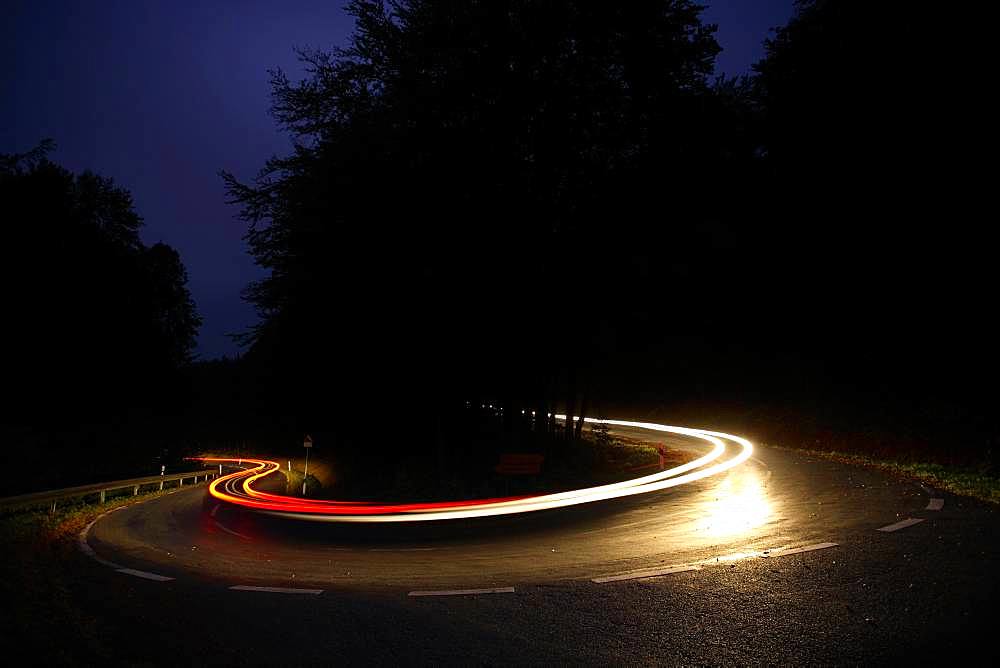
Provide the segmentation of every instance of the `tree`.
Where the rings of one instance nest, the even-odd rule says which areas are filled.
[[[165,396],[176,371],[189,360],[200,320],[185,284],[187,277],[176,251],[162,243],[147,248],[138,237],[143,221],[135,211],[130,193],[107,178],[88,172],[75,175],[47,159],[53,144],[44,141],[37,149],[22,155],[0,155],[0,200],[6,210],[4,255],[0,277],[8,296],[2,349],[8,383],[20,389],[7,405],[13,422],[48,425],[109,421]]]
[[[150,320],[155,326],[155,336],[159,340],[169,366],[178,368],[190,362],[196,343],[196,337],[201,321],[186,285],[188,280],[187,272],[177,251],[167,244],[159,242],[143,250],[143,259],[141,263],[147,275],[149,294]]]
[[[992,23],[975,8],[942,7],[925,3],[800,0],[793,18],[767,41],[765,58],[755,66],[757,95],[764,118],[763,147],[768,207],[763,209],[760,241],[763,290],[772,295],[773,319],[788,331],[817,332],[809,338],[837,385],[875,389],[867,400],[880,407],[888,397],[900,400],[939,395],[962,396],[978,404],[988,393],[999,362],[987,328],[959,325],[993,300],[990,250],[981,212],[989,188],[981,164],[989,105],[980,99],[984,77],[983,30]]]
[[[404,421],[470,397],[491,397],[506,407],[508,417],[533,407],[541,417],[554,408],[556,391],[571,414],[581,387],[599,388],[599,374],[613,362],[616,334],[633,313],[647,318],[663,287],[649,258],[662,257],[664,241],[694,239],[694,221],[704,219],[711,172],[728,160],[708,125],[724,112],[725,101],[709,80],[717,50],[713,27],[700,23],[698,6],[686,0],[597,5],[573,2],[356,1],[347,6],[358,22],[349,47],[300,53],[308,74],[300,83],[273,72],[273,114],[296,143],[291,155],[270,160],[251,186],[224,174],[232,200],[241,205],[251,251],[268,275],[246,291],[261,314],[261,324],[248,334],[249,360],[265,370],[283,408],[316,418],[367,410],[374,397],[387,398],[395,417]],[[591,308],[614,304],[614,312]]]

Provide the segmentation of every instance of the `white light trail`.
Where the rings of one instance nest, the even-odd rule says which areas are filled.
[[[692,461],[664,471],[621,482],[569,491],[507,500],[462,501],[450,503],[384,505],[374,508],[359,503],[302,499],[258,492],[251,487],[255,481],[278,470],[277,463],[257,459],[258,467],[219,478],[210,487],[211,493],[219,499],[275,516],[307,521],[369,523],[434,521],[517,514],[613,499],[661,490],[685,484],[717,474],[742,464],[753,454],[753,444],[745,438],[721,432],[647,422],[586,418],[584,422],[641,429],[675,434],[701,440],[712,446],[708,453]],[[740,449],[734,456],[722,459],[730,445]],[[565,415],[555,415],[556,419],[566,421]]]

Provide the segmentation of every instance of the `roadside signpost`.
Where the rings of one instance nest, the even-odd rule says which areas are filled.
[[[304,471],[302,491],[302,495],[305,496],[306,492],[306,479],[308,475],[308,465],[309,451],[313,446],[313,441],[309,435],[307,434],[304,439],[303,446],[306,450]]]

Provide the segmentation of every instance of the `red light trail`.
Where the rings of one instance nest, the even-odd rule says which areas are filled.
[[[549,494],[441,502],[393,504],[374,502],[305,499],[259,491],[252,488],[255,482],[280,470],[280,464],[271,460],[241,458],[254,466],[218,478],[209,485],[209,493],[219,500],[263,513],[294,519],[331,522],[400,522],[429,521],[514,514],[581,504],[650,492],[689,483],[727,470],[744,462],[752,455],[753,445],[742,437],[708,430],[671,426],[654,423],[587,418],[585,422],[644,429],[656,432],[667,432],[700,440],[711,446],[711,451],[695,460],[661,472],[611,484]],[[237,458],[194,458],[200,461],[217,463],[236,462]],[[722,458],[733,445],[740,449],[733,457]],[[557,419],[565,420],[565,416],[557,415]]]

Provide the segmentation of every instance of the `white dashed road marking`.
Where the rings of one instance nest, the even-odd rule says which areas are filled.
[[[703,566],[709,566],[756,558],[771,558],[836,547],[840,544],[830,542],[826,542],[793,548],[776,548],[771,550],[742,552],[712,558],[693,564],[676,565],[668,567],[644,569],[612,575],[593,578],[591,582],[604,583],[635,579],[655,577],[688,571],[701,570]]]
[[[432,596],[470,595],[483,594],[514,593],[514,587],[504,587],[500,588],[475,589],[455,590],[418,591],[410,591],[407,595],[411,597]]]
[[[656,577],[675,573],[700,570],[700,566],[690,565],[682,565],[663,568],[653,569],[647,569],[603,577],[593,578],[592,582],[599,583],[603,583],[634,579]]]
[[[230,529],[222,524],[217,520],[213,519],[214,524],[220,529],[230,534],[240,538],[244,540],[250,540],[249,537]]]
[[[118,572],[145,579],[162,582],[174,580],[174,578],[160,575],[158,574],[142,571],[129,568],[117,568]]]
[[[877,530],[881,532],[893,532],[919,523],[925,520],[921,518],[907,518],[907,519],[882,527]]]
[[[944,499],[938,498],[931,498],[928,503],[926,509],[928,510],[937,511],[942,509],[944,505]]]
[[[837,543],[830,542],[826,542],[800,547],[767,551],[760,556],[765,558],[783,556],[817,550],[830,548],[839,546]]]
[[[275,587],[238,585],[229,587],[229,590],[273,593],[296,594],[317,595],[323,593],[324,590],[318,589],[292,588]]]

